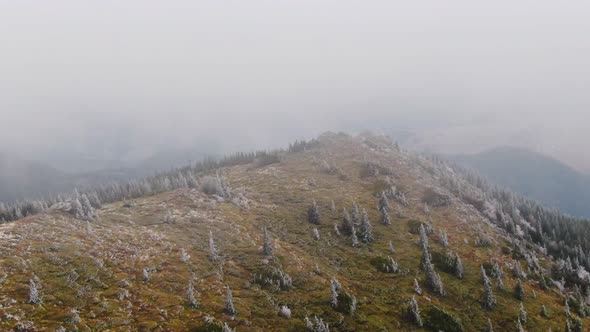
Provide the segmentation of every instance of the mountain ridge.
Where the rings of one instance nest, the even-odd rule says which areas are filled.
[[[521,283],[527,298],[522,302],[529,314],[525,327],[532,331],[549,328],[559,329],[565,325],[564,301],[553,285],[543,289],[537,278],[548,273],[555,261],[544,254],[541,247],[525,240],[534,230],[523,229],[518,241],[495,224],[495,215],[488,216],[442,185],[443,172],[453,172],[434,161],[402,151],[384,137],[366,135],[323,134],[316,143],[298,145],[271,158],[265,155],[234,161],[231,165],[199,171],[183,170],[184,177],[197,176],[198,185],[188,183],[130,199],[117,200],[96,209],[96,217],[87,218],[66,201],[55,205],[49,210],[0,226],[0,265],[4,274],[0,301],[6,320],[0,321],[2,329],[55,330],[63,328],[87,331],[94,329],[156,331],[263,331],[326,331],[322,324],[329,324],[331,331],[422,330],[473,331],[485,328],[490,318],[495,330],[512,330],[517,326],[519,301],[511,290]],[[364,244],[360,224],[358,245],[342,228],[344,208],[354,214],[354,206],[371,221],[373,240]],[[494,310],[484,310],[480,267],[492,274],[494,262],[504,268],[503,291],[494,279]],[[423,270],[423,259],[428,251],[444,289],[441,295],[429,287],[427,274]],[[465,275],[459,278],[444,264],[448,252],[462,259]],[[381,224],[380,195],[386,195],[390,208],[391,226]],[[412,298],[421,310],[421,323],[407,314]],[[319,211],[319,224],[309,223],[308,212],[316,200]],[[273,255],[264,254],[264,228],[268,229]],[[39,285],[39,304],[30,303],[32,285]],[[331,287],[344,306],[332,305]],[[549,310],[551,320],[539,315],[543,304]],[[526,277],[515,267],[526,261]],[[524,227],[525,223],[513,215],[515,225]],[[161,177],[173,183],[178,177]],[[229,300],[234,312],[227,312]],[[423,290],[415,289],[416,279]],[[516,268],[517,276],[507,272]],[[83,199],[73,196],[71,202]]]

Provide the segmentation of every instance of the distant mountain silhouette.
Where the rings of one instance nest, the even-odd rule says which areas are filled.
[[[557,160],[524,148],[508,147],[499,147],[478,154],[454,156],[450,157],[461,165],[473,168],[493,182],[551,206],[556,207],[568,214],[584,217],[590,217],[590,177],[578,172]]]

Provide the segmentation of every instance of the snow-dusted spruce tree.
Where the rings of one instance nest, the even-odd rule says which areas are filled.
[[[198,301],[197,301],[195,296],[195,292],[192,280],[190,280],[188,285],[187,292],[187,296],[189,305],[194,308],[197,308],[199,305]]]
[[[353,202],[352,213],[352,221],[353,225],[358,226],[360,225],[360,211],[358,206],[356,202]]]
[[[267,256],[273,256],[273,249],[272,244],[268,231],[266,227],[263,228],[264,237],[263,250],[263,254]]]
[[[359,241],[357,235],[356,228],[353,224],[352,228],[351,237],[352,245],[353,247],[357,247],[359,245]]]
[[[423,293],[421,288],[417,279],[414,279],[414,290],[418,295],[422,295],[422,293]]]
[[[91,204],[86,194],[82,194],[80,197],[80,202],[82,210],[82,219],[87,220],[95,220],[97,216],[94,208]]]
[[[415,324],[420,327],[422,327],[423,323],[418,303],[413,295],[409,303],[409,313],[410,317]]]
[[[581,318],[580,317],[576,317],[573,319],[572,330],[574,332],[583,332],[583,322]]]
[[[220,259],[219,251],[216,246],[215,243],[212,233],[212,231],[209,231],[209,259],[212,261],[219,261]]]
[[[334,200],[331,200],[331,210],[334,214],[335,212],[336,214],[337,210]]]
[[[439,240],[441,245],[446,248],[447,247],[449,246],[448,235],[446,231],[444,230],[440,230],[439,233]]]
[[[523,327],[521,322],[520,319],[517,322],[517,332],[526,332]]]
[[[488,277],[485,270],[482,264],[481,269],[481,275],[484,288],[483,302],[482,305],[486,310],[491,310],[495,307],[496,303],[496,299],[494,294],[493,292],[493,288],[491,282]]]
[[[222,328],[221,332],[236,332],[236,329],[231,329],[225,321],[224,324]]]
[[[351,234],[353,225],[350,214],[348,212],[345,207],[343,210],[343,218],[342,223],[340,227],[341,232],[348,235],[349,234]]]
[[[279,308],[278,316],[281,317],[285,318],[290,319],[292,315],[291,309],[288,306],[284,305]]]
[[[329,332],[329,324],[325,323],[324,323],[323,319],[316,316],[314,316],[313,322],[306,316],[305,318],[306,332]]]
[[[78,219],[84,219],[84,213],[80,201],[79,197],[73,197],[70,203],[70,213],[71,213]]]
[[[564,307],[564,311],[567,317],[570,317],[571,315],[571,313],[569,303],[569,297],[566,297]]]
[[[521,280],[517,278],[517,282],[515,288],[515,295],[518,300],[523,301],[525,297],[525,294],[523,285]]]
[[[333,227],[334,231],[334,232],[337,236],[341,236],[341,233],[339,229],[338,224],[334,223]]]
[[[390,253],[393,254],[395,253],[395,248],[393,243],[394,242],[390,240],[388,244]]]
[[[490,318],[488,318],[488,323],[487,332],[494,332],[492,322]]]
[[[444,288],[442,282],[440,275],[435,271],[434,266],[430,261],[426,261],[424,265],[425,271],[425,283],[428,288],[436,294],[440,296],[444,296],[445,294]]]
[[[454,268],[455,276],[459,279],[463,279],[464,275],[464,268],[460,257],[457,253],[454,262]]]
[[[228,315],[232,315],[233,316],[237,314],[237,312],[234,306],[233,299],[233,295],[231,290],[228,286],[227,293],[225,303],[225,311]]]
[[[423,223],[421,223],[419,227],[420,245],[420,246],[424,248],[424,247],[429,248],[428,237]]]
[[[368,215],[365,209],[362,210],[361,222],[359,228],[359,237],[362,242],[367,243],[373,242],[374,238],[373,239],[372,226],[369,220]]]
[[[81,319],[79,315],[79,311],[75,308],[71,308],[67,316],[67,317],[66,321],[71,324],[79,324],[81,321]]]
[[[331,282],[330,285],[330,306],[331,304],[332,308],[336,308],[338,304],[338,292],[336,286],[334,282]]]
[[[527,314],[527,313],[522,302],[520,303],[519,312],[519,320],[523,323],[521,324],[526,324],[528,319]]]
[[[320,213],[319,208],[316,201],[314,200],[313,199],[312,205],[308,210],[308,222],[314,224],[320,224]]]
[[[379,206],[378,206],[381,216],[381,220],[382,224],[387,225],[391,225],[390,217],[389,214],[390,210],[389,201],[385,193],[386,192],[382,192],[379,199]]]
[[[41,304],[42,302],[41,296],[40,296],[37,283],[33,280],[35,279],[30,279],[29,284],[29,298],[28,303],[33,304]]]
[[[320,239],[320,234],[318,229],[317,228],[313,228],[312,233],[313,231],[313,236],[314,240],[319,241]]]

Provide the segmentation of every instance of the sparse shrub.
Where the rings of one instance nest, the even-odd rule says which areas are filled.
[[[225,198],[231,198],[231,190],[227,181],[224,176],[218,175],[214,177],[212,176],[206,176],[202,179],[200,188],[202,192],[208,195],[214,195],[219,196]]]
[[[422,202],[433,208],[450,206],[451,200],[450,196],[443,194],[439,192],[433,188],[428,188],[423,195]]]
[[[176,220],[173,214],[172,210],[167,210],[167,211],[162,220],[163,223],[168,224],[174,224]]]
[[[278,290],[286,290],[292,287],[293,282],[291,277],[280,268],[275,268],[265,267],[258,271],[253,274],[254,282],[255,283],[263,287],[272,287]]]
[[[262,167],[277,163],[280,163],[280,157],[278,153],[258,152],[257,155],[255,162],[256,167]]]
[[[379,271],[386,273],[398,273],[400,269],[398,264],[392,258],[388,256],[387,258],[379,256],[377,257],[376,257],[371,260],[371,264],[376,267]]]
[[[360,171],[360,178],[375,177],[381,175],[391,175],[394,173],[389,168],[374,162],[368,161],[366,161],[361,164]]]
[[[456,332],[460,332],[464,331],[461,321],[453,315],[446,311],[436,306],[432,305],[426,311],[424,315],[424,325],[434,331]]]

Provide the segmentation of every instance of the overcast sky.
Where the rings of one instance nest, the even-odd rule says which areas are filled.
[[[587,140],[585,129],[589,128],[590,84],[590,5],[584,1],[391,1],[304,0],[234,1],[156,1],[140,0],[62,1],[0,0],[0,149],[32,151],[96,142],[102,138],[148,144],[185,144],[198,137],[224,137],[249,146],[280,142],[329,130],[398,126],[430,127],[501,124],[522,128],[564,128]]]

